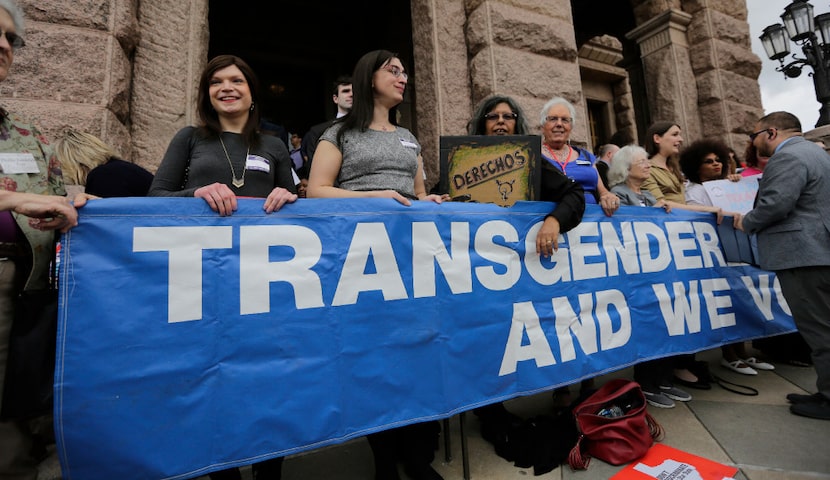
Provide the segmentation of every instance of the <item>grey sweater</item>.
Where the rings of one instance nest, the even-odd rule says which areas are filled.
[[[342,138],[342,145],[338,145],[336,137],[342,124],[336,124],[324,132],[319,141],[331,142],[341,151],[343,159],[337,181],[337,186],[349,191],[393,190],[410,199],[415,199],[414,181],[418,166],[418,158],[421,148],[413,134],[400,126],[395,131],[389,132],[370,130],[364,132],[347,131]]]
[[[206,138],[201,134],[201,130],[194,127],[186,127],[177,133],[171,141],[152,183],[148,196],[193,196],[196,189],[216,182],[225,184],[238,196],[244,196],[264,198],[276,187],[283,187],[296,194],[289,154],[282,140],[272,136],[261,135],[259,145],[249,151],[246,143],[241,135],[227,132],[221,134],[237,179],[244,177],[245,184],[240,188],[232,186],[232,170],[218,137]],[[246,161],[246,151],[249,156]]]

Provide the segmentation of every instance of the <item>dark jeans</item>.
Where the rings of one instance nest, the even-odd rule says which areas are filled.
[[[410,467],[422,466],[431,464],[435,456],[435,451],[438,447],[438,436],[440,432],[440,424],[436,421],[430,421],[387,430],[367,435],[367,439],[373,452],[377,479],[388,478],[398,478],[397,469],[398,462]]]

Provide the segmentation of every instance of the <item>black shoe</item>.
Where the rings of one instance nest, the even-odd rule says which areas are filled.
[[[411,480],[443,480],[443,477],[428,464],[421,464],[419,465],[404,465],[404,471]]]
[[[796,403],[790,406],[790,411],[794,414],[801,416],[818,419],[826,420],[830,420],[830,400],[825,398],[819,402],[814,402]]]
[[[803,394],[791,393],[786,396],[786,398],[789,402],[794,404],[814,402],[820,402],[825,398],[820,393],[816,393],[811,395]]]

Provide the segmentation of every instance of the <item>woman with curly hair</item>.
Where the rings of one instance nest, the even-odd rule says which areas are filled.
[[[730,176],[726,166],[728,161],[729,150],[727,146],[720,141],[708,139],[694,142],[680,154],[680,166],[689,183],[686,189],[686,200],[689,205],[713,206],[713,202],[702,183],[729,178],[736,181],[741,179],[740,175]],[[744,375],[757,375],[757,370],[773,370],[774,366],[749,355],[746,351],[744,342],[737,342],[732,344],[722,346],[722,356],[721,365],[725,368]]]

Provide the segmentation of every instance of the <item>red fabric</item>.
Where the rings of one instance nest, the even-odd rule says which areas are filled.
[[[592,456],[614,465],[622,465],[644,456],[655,440],[662,437],[662,427],[647,413],[645,399],[639,384],[625,379],[614,379],[603,385],[600,389],[577,406],[573,411],[580,435],[577,445],[573,448],[569,457],[569,464],[574,469],[586,469]],[[622,410],[622,415],[615,418],[598,414],[615,406]]]

